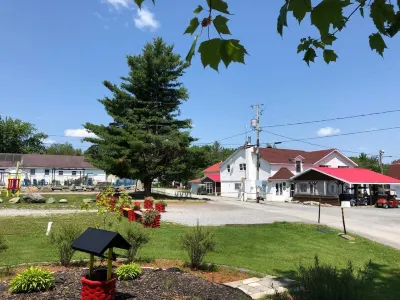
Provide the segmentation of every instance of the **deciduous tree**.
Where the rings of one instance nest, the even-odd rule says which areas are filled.
[[[23,154],[32,153],[43,153],[45,149],[44,145],[43,140],[49,137],[45,134],[37,131],[36,127],[32,124],[28,122],[25,122],[19,119],[13,119],[9,117],[2,118],[0,115],[0,152],[5,153],[19,153]]]
[[[319,54],[327,64],[334,62],[339,58],[333,48],[333,44],[339,38],[339,33],[351,24],[351,18],[357,13],[364,17],[373,24],[376,29],[372,32],[368,32],[369,36],[368,40],[370,48],[382,56],[387,46],[385,41],[396,36],[400,29],[400,1],[382,0],[356,0],[352,2],[348,0],[280,0],[283,4],[279,11],[277,19],[277,32],[283,36],[284,27],[288,27],[288,18],[292,15],[301,24],[308,19],[318,32],[318,36],[310,36],[301,38],[296,53],[303,53],[303,60],[308,64],[314,61]],[[198,4],[193,11],[194,15],[184,33],[193,35],[193,41],[186,58],[190,63],[197,49],[200,54],[203,66],[218,70],[221,60],[227,68],[231,62],[245,63],[245,58],[247,51],[238,39],[231,38],[231,32],[228,25],[230,18],[237,18],[236,22],[240,22],[240,13],[234,15],[229,6],[230,1],[216,0],[197,0]],[[140,7],[146,0],[135,0],[136,4]],[[259,26],[261,21],[254,23]],[[200,44],[199,39],[203,39]]]
[[[67,143],[55,143],[46,148],[45,152],[46,154],[59,155],[68,155],[79,156],[83,155],[82,149],[77,148],[76,150],[71,143],[65,142]]]

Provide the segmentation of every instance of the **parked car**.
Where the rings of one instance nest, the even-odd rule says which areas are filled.
[[[396,197],[390,197],[389,199],[385,198],[380,198],[376,201],[375,206],[376,207],[381,207],[386,209],[390,207],[391,208],[400,208],[400,204],[399,200],[396,199]]]
[[[54,191],[62,191],[63,190],[63,186],[53,186],[50,188]]]
[[[360,205],[368,206],[370,203],[370,199],[367,197],[362,197],[364,198],[360,198],[356,200],[357,199],[351,199],[350,201],[350,205],[353,206],[362,206]]]

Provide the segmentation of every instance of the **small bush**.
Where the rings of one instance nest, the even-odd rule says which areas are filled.
[[[140,266],[134,263],[130,263],[130,264],[123,265],[121,266],[116,269],[117,279],[120,280],[131,280],[137,278],[142,272]]]
[[[372,263],[371,261],[356,273],[350,260],[346,268],[339,270],[336,268],[329,265],[320,265],[317,255],[315,258],[314,265],[308,267],[300,266],[298,272],[300,280],[299,281],[299,288],[294,298],[301,300],[305,299],[310,300],[324,299],[325,300],[359,300],[364,299],[371,295],[373,288],[373,280]]]
[[[71,222],[72,223],[65,223],[60,225],[59,229],[56,229],[50,233],[50,243],[55,244],[58,249],[59,257],[60,262],[62,266],[67,266],[69,265],[75,251],[71,248],[71,244],[74,240],[78,238],[82,231],[77,225]]]
[[[127,252],[127,256],[128,262],[133,262],[135,259],[136,255],[138,251],[141,247],[149,242],[150,238],[148,231],[142,228],[142,226],[137,223],[133,222],[127,222],[120,233],[126,240],[130,245],[129,251],[128,249]]]
[[[0,253],[3,252],[8,249],[8,246],[3,236],[3,235],[0,234]]]
[[[215,239],[213,231],[212,232],[209,228],[201,227],[197,221],[197,226],[189,229],[181,236],[181,247],[188,252],[189,260],[189,264],[192,269],[199,269],[203,262],[205,255],[209,252],[215,250]]]
[[[10,282],[9,291],[13,293],[27,293],[32,292],[45,291],[49,290],[54,287],[55,283],[54,275],[49,271],[41,269],[37,267],[30,267],[23,272],[16,275]]]

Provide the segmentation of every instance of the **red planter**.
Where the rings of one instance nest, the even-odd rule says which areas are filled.
[[[153,201],[145,200],[144,203],[144,209],[153,209],[153,203],[154,203]]]
[[[81,277],[82,288],[81,295],[81,300],[115,300],[116,284],[116,278],[113,278],[107,281],[94,281],[90,280],[85,277]]]
[[[135,210],[130,209],[126,209],[122,208],[120,209],[121,211],[121,216],[128,218],[128,221],[136,221],[136,215],[134,211]]]
[[[150,224],[142,224],[144,228],[160,228],[160,222],[161,216],[156,216],[154,221],[153,223],[149,225]]]
[[[166,212],[165,209],[165,205],[163,204],[155,204],[155,208],[158,212],[162,213]]]

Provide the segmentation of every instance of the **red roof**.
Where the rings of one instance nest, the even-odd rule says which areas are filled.
[[[205,176],[207,177],[214,181],[215,182],[220,182],[220,176],[219,174],[217,175],[209,175]]]
[[[282,168],[280,168],[277,173],[276,173],[271,177],[269,177],[269,180],[285,180],[289,179],[295,175],[288,169],[284,167]]]
[[[201,182],[201,179],[195,179],[188,182],[192,183],[197,183]]]
[[[388,176],[390,176],[397,179],[400,179],[400,165],[399,163],[395,163],[395,164],[390,165],[388,171]]]
[[[268,148],[260,148],[260,154],[262,158],[270,163],[289,163],[295,161],[291,161],[298,156],[302,156],[304,158],[303,163],[308,164],[313,164],[319,161],[332,152],[336,149],[331,149],[315,151],[309,151],[309,152],[301,150],[284,149]]]
[[[322,173],[340,180],[348,183],[355,184],[400,184],[400,180],[366,169],[358,168],[332,168],[316,167],[309,170],[313,169]]]
[[[220,167],[222,163],[223,162],[219,162],[209,167],[204,170],[203,169],[203,173],[219,173],[220,171]]]

